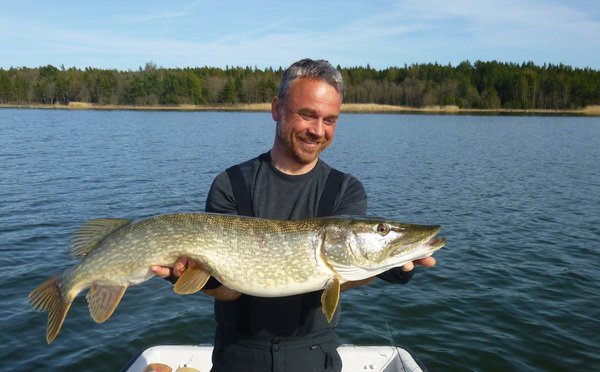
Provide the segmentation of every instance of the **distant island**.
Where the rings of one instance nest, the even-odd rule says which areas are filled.
[[[435,64],[416,64],[379,70],[369,67],[338,67],[346,81],[343,112],[432,113],[487,113],[600,115],[600,71],[588,68],[583,69],[562,65],[536,65],[531,62],[519,64],[493,61],[472,63],[465,61],[456,66]],[[24,67],[0,69],[0,107],[19,107],[85,109],[203,110],[267,111],[271,100],[277,93],[277,88],[283,69],[240,67],[218,68],[214,67],[164,68],[148,63],[134,72],[91,68],[83,69],[48,66],[34,68]]]

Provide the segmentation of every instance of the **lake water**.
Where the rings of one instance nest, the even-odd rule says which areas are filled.
[[[342,319],[338,332],[344,343],[398,345],[410,350],[431,370],[592,370],[600,366],[600,118],[579,117],[462,116],[346,114],[341,117],[334,144],[322,157],[332,165],[361,179],[369,195],[369,214],[416,223],[442,224],[447,246],[436,254],[438,265],[431,269],[420,268],[409,285],[391,285],[380,282],[342,294]],[[37,284],[75,264],[68,254],[69,237],[86,219],[101,217],[137,218],[161,213],[202,210],[210,183],[220,170],[270,149],[275,128],[268,113],[87,111],[0,109],[0,263],[4,269],[0,281],[0,370],[112,370],[120,368],[138,351],[154,344],[211,343],[214,329],[211,300],[204,295],[176,296],[167,282],[156,278],[128,290],[112,318],[100,326],[90,318],[83,295],[74,302],[57,339],[49,347],[45,340],[46,314],[31,310],[26,296]]]

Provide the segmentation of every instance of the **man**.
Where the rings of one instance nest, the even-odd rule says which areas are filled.
[[[343,94],[343,82],[340,73],[326,61],[305,59],[295,63],[284,72],[278,95],[272,102],[272,118],[277,123],[274,144],[269,152],[231,168],[215,177],[206,202],[206,212],[233,213],[275,219],[297,219],[330,215],[366,215],[367,196],[361,183],[353,177],[333,169],[318,157],[332,142],[340,112]],[[261,298],[238,293],[211,279],[203,289],[204,293],[215,297],[215,314],[217,326],[213,356],[213,371],[341,371],[341,361],[336,349],[339,344],[334,328],[339,318],[339,307],[330,325],[321,309],[320,298],[321,291],[282,298]],[[380,275],[383,280],[394,282],[407,282],[413,274],[414,263],[408,263],[404,267],[394,269]],[[178,260],[173,269],[157,267],[153,268],[158,275],[177,278],[187,267],[198,266],[196,262],[183,258]],[[434,266],[435,260],[430,257],[415,262],[427,267]],[[343,289],[365,284],[371,280],[345,283]]]

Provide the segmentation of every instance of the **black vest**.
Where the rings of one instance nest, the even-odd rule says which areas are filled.
[[[227,169],[226,172],[230,181],[236,202],[236,207],[239,215],[254,217],[255,215],[252,207],[252,203],[250,191],[246,183],[240,167],[236,165]],[[325,185],[323,193],[320,199],[317,213],[317,217],[331,216],[334,212],[334,207],[335,199],[340,190],[341,185],[344,177],[344,173],[332,168]],[[259,159],[265,161],[270,161],[270,155],[268,152],[260,155]]]
[[[236,208],[239,215],[250,216],[254,218],[255,214],[252,207],[252,199],[250,191],[245,179],[239,166],[235,165],[225,170],[228,176],[232,187],[234,197],[236,201]],[[246,327],[249,327],[251,319],[247,312],[243,310],[249,303],[253,301],[252,296],[242,295],[235,304],[218,301],[215,301],[215,311],[218,319],[219,313],[224,317],[226,313],[229,319],[235,319],[236,331],[246,333]],[[318,204],[317,217],[322,217],[329,216],[334,214],[334,205],[336,197],[339,193],[345,174],[332,168],[325,184],[324,190],[321,196]],[[296,331],[296,336],[303,336],[311,333],[313,321],[312,309],[316,308],[320,309],[320,291],[297,295],[302,297],[301,305],[301,311],[304,315],[304,322]],[[217,339],[221,342],[229,342],[236,337],[228,334],[224,328],[217,327]],[[261,161],[270,161],[270,155],[267,153],[260,156]],[[213,284],[219,285],[219,283],[212,277],[207,286],[212,288]],[[270,299],[265,299],[265,301],[270,301]]]

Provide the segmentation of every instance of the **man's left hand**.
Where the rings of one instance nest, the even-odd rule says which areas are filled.
[[[431,257],[427,257],[410,262],[409,262],[402,266],[402,270],[406,272],[413,270],[415,267],[415,265],[419,265],[428,268],[435,266],[436,262],[435,258]]]

